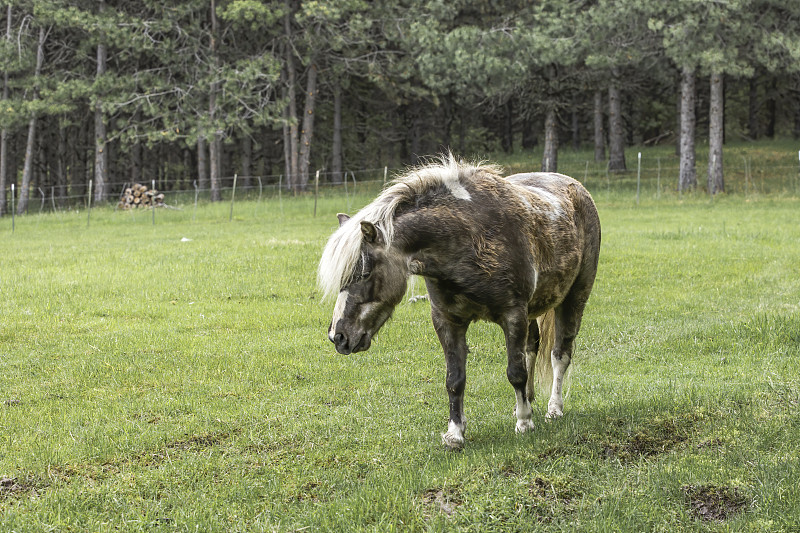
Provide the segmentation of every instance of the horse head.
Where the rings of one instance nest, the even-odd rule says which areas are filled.
[[[342,287],[338,296],[328,334],[329,338],[334,344],[338,352],[345,355],[369,349],[373,337],[392,314],[394,308],[402,299],[407,287],[408,267],[405,259],[400,252],[387,245],[382,231],[371,222],[361,221],[361,240],[360,255],[347,281]],[[350,220],[347,215],[339,215],[340,225],[357,222]]]

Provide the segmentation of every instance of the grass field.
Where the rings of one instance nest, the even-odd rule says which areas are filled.
[[[376,191],[362,188],[354,198],[331,192],[321,197],[315,219],[311,197],[238,203],[231,223],[228,205],[205,205],[151,214],[94,209],[88,228],[86,211],[33,215],[0,222],[0,530],[7,531],[680,531],[798,531],[800,520],[800,199],[790,194],[678,195],[649,191],[636,206],[631,186],[619,191],[598,181],[595,192],[603,226],[601,264],[568,382],[564,418],[546,424],[544,399],[535,402],[541,420],[532,434],[514,435],[513,392],[506,379],[501,331],[493,325],[475,324],[470,332],[466,411],[469,422],[464,452],[445,452],[438,437],[448,423],[443,358],[430,323],[428,303],[402,304],[366,354],[338,356],[325,336],[333,303],[321,302],[315,284],[316,263],[325,240],[336,225],[335,212],[365,204]]]

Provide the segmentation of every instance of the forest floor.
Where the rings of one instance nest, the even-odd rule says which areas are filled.
[[[0,528],[5,531],[530,531],[783,531],[800,529],[800,275],[800,199],[782,182],[764,180],[764,188],[717,196],[649,188],[635,201],[635,168],[625,176],[588,180],[601,216],[603,235],[599,275],[585,315],[567,385],[564,418],[546,423],[544,397],[536,399],[537,430],[522,436],[514,434],[513,392],[507,381],[501,330],[483,322],[471,327],[465,408],[469,421],[465,451],[448,453],[439,443],[448,419],[444,364],[425,301],[401,304],[366,353],[338,356],[325,336],[333,304],[321,301],[315,282],[316,264],[324,242],[337,225],[336,211],[353,211],[370,200],[375,191],[365,187],[347,196],[330,190],[320,197],[315,218],[313,196],[238,202],[231,222],[227,204],[193,206],[142,214],[95,208],[88,223],[85,210],[18,217],[14,234],[8,216],[0,221]],[[418,283],[408,295],[425,291]]]

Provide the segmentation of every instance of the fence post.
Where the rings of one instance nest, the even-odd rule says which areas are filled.
[[[155,225],[155,205],[151,196],[151,203],[150,207],[152,211],[152,223],[154,227]],[[152,187],[151,192],[155,193],[156,190],[155,185],[155,179],[153,179],[151,183]]]
[[[388,166],[385,166],[384,169],[384,173],[383,184],[384,188],[385,188],[387,180],[388,168]]]
[[[13,182],[11,185],[11,202],[12,224],[12,235],[15,231],[15,210],[16,212],[15,205],[15,185]]]
[[[195,195],[194,208],[192,221],[194,222],[196,217],[197,204],[198,204],[199,189],[197,184],[197,180],[193,180],[193,186],[195,190]]]
[[[637,177],[637,187],[636,204],[639,205],[640,193],[641,171],[641,162],[642,156],[641,152],[638,152],[638,156]]]
[[[234,175],[232,193],[231,204],[230,208],[229,223],[230,221],[231,223],[233,214],[234,206],[235,193],[236,189],[237,181],[238,174],[236,172]]]

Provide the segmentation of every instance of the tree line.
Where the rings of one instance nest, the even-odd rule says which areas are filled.
[[[230,176],[237,174],[246,187],[253,176],[265,176],[297,191],[307,188],[311,169],[324,169],[324,179],[341,183],[345,168],[372,168],[416,162],[417,157],[450,148],[461,154],[542,146],[542,170],[557,170],[559,147],[593,144],[596,161],[606,161],[610,171],[626,170],[625,146],[673,141],[680,156],[679,186],[683,190],[697,188],[696,145],[709,146],[707,178],[699,182],[712,194],[724,190],[722,147],[726,134],[749,139],[800,133],[800,4],[794,0],[752,0],[643,2],[634,0],[192,0],[177,2],[154,0],[4,0],[0,2],[0,60],[2,91],[0,110],[0,215],[8,211],[8,186],[16,184],[19,213],[26,211],[33,190],[52,190],[59,199],[90,194],[98,202],[118,194],[126,183],[157,181],[167,191],[196,184],[217,201]]]

